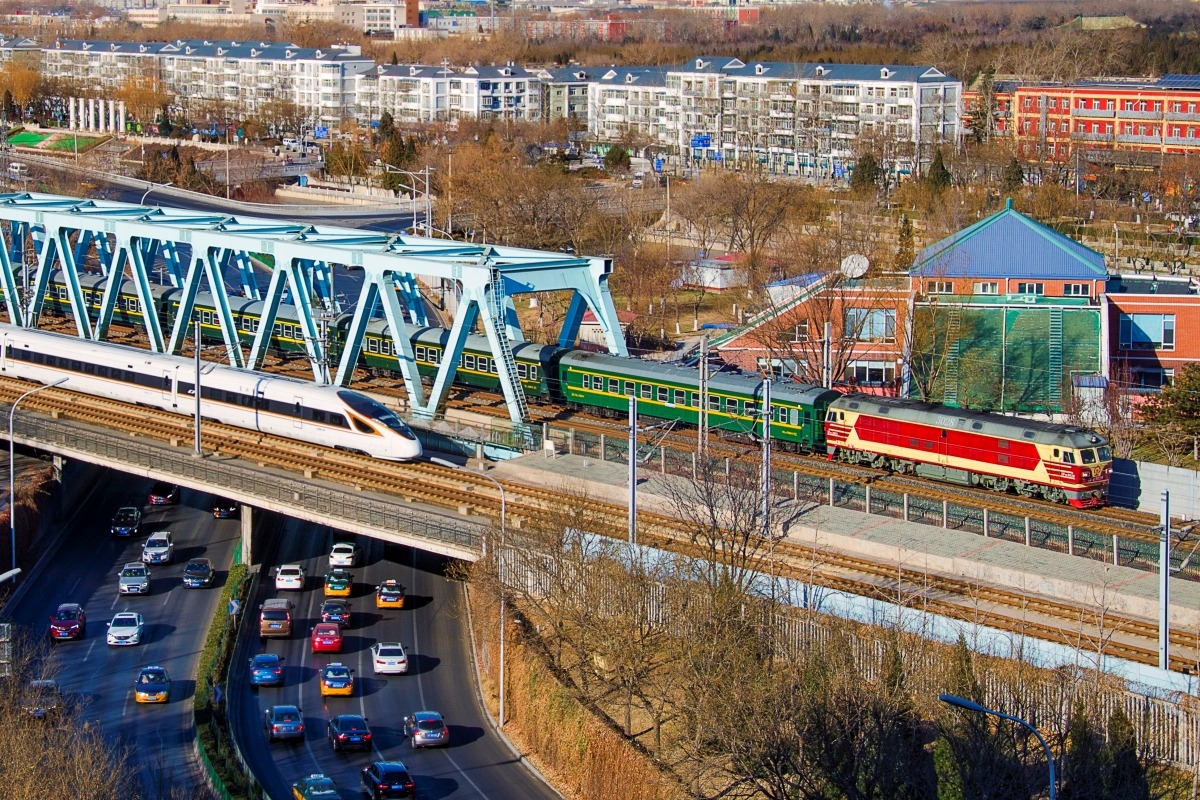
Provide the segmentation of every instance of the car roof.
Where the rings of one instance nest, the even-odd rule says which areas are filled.
[[[125,506],[117,509],[117,513],[128,512],[135,512],[140,513],[141,509],[135,506]]]
[[[135,567],[140,568],[144,568],[144,564],[141,562],[127,562],[122,569],[126,569]]]
[[[278,571],[282,572],[284,570],[294,569],[297,570],[301,570],[304,568],[300,565],[296,564],[287,564],[279,566]]]
[[[344,542],[340,542],[333,545],[332,549],[336,549],[343,548],[341,549],[349,548],[353,549],[357,546],[353,543]]]
[[[271,653],[259,653],[252,657],[255,659],[272,659],[277,660],[281,657],[277,654]]]
[[[123,611],[121,612],[117,612],[114,616],[114,620],[120,618],[137,618],[141,616],[138,612]]]
[[[349,670],[349,668],[344,664],[340,662],[334,662],[325,666],[322,670],[327,670],[340,669]]]
[[[61,603],[57,608],[57,610],[70,610],[77,609],[82,610],[81,604],[72,602],[67,602],[65,603]]]
[[[377,642],[375,646],[382,647],[403,647],[402,643],[396,642]]]
[[[318,630],[323,629],[328,630],[326,629],[332,628],[340,633],[341,628],[337,623],[331,622],[321,622],[313,627]]]
[[[189,560],[188,564],[197,564],[197,563],[206,565],[211,567],[212,563],[211,560],[207,558],[197,557]]]
[[[438,712],[430,711],[420,711],[412,713],[412,717],[417,720],[426,720],[441,719],[442,715]]]
[[[298,706],[290,704],[281,704],[270,707],[269,712],[299,712],[300,710]]]

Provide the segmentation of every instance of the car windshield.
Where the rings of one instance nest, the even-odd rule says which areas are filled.
[[[121,577],[131,578],[142,577],[146,575],[145,567],[127,567],[121,572]]]
[[[270,621],[279,621],[287,619],[287,612],[282,610],[264,610],[261,618]]]
[[[350,391],[339,391],[338,396],[354,411],[369,418],[382,423],[394,432],[409,440],[416,438],[407,425],[392,411],[376,401],[364,395]]]
[[[339,631],[336,625],[321,625],[316,627],[315,631],[318,636],[333,636],[338,635]]]
[[[327,668],[325,672],[327,679],[344,679],[350,676],[349,670],[345,668]]]
[[[164,547],[168,546],[168,540],[162,537],[152,537],[146,541],[146,546],[151,548],[158,547]]]
[[[298,568],[280,568],[277,576],[286,578],[289,577],[295,577],[299,576],[300,572]]]
[[[136,512],[131,509],[120,509],[115,516],[115,522],[119,524],[127,524],[133,522],[136,518]]]
[[[208,565],[202,562],[189,562],[185,568],[185,573],[203,575],[207,573],[209,569]]]
[[[339,603],[325,603],[323,607],[323,613],[332,614],[340,614],[345,612],[345,606]]]
[[[143,684],[158,683],[163,683],[166,679],[165,673],[161,671],[143,671],[140,677],[139,682]]]
[[[110,626],[114,628],[127,627],[136,627],[137,623],[135,618],[119,617],[113,620]]]
[[[58,621],[72,621],[78,619],[79,613],[79,609],[59,609],[56,613],[54,618]]]
[[[395,767],[388,766],[386,767],[381,767],[379,771],[380,777],[391,782],[406,782],[408,779],[408,774],[405,770]]]
[[[423,719],[418,722],[418,727],[422,730],[439,730],[443,728],[443,723],[439,720],[427,719]]]
[[[360,718],[343,718],[341,722],[342,729],[348,731],[366,731],[366,723]]]
[[[299,720],[299,715],[296,711],[286,710],[284,711],[277,711],[275,714],[276,721],[285,722],[294,722]]]
[[[271,655],[260,655],[255,657],[254,664],[257,667],[267,667],[267,668],[275,666],[278,662],[278,657]]]
[[[379,650],[379,657],[399,657],[404,655],[404,651],[400,648],[396,647],[381,647]]]

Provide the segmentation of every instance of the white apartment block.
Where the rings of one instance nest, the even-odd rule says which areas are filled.
[[[43,51],[44,75],[74,82],[109,97],[129,78],[153,75],[175,98],[175,111],[193,121],[247,118],[275,100],[292,100],[315,124],[336,125],[343,119],[355,115],[355,77],[375,66],[372,60],[362,57],[357,47],[303,48],[284,43],[213,42],[198,40],[164,43],[61,41]]]
[[[667,101],[657,143],[690,160],[761,164],[773,174],[839,178],[853,161],[855,144],[859,138],[877,136],[888,152],[885,166],[899,173],[919,172],[932,158],[936,145],[958,146],[961,135],[961,83],[932,67],[754,62],[747,64],[735,58],[701,58],[669,71],[666,77]]]
[[[670,137],[670,132],[665,130],[665,113],[669,105],[666,81],[669,70],[665,68],[647,67],[614,67],[606,70],[598,70],[588,86],[587,116],[590,134],[603,141],[618,141],[628,138],[635,142],[659,142]]]
[[[447,121],[465,118],[489,120],[536,121],[541,118],[541,83],[534,74],[512,63],[502,66],[474,66],[463,68],[422,65],[384,65],[358,76],[356,82],[356,113],[361,120],[378,119],[386,110],[397,122],[408,123]]]

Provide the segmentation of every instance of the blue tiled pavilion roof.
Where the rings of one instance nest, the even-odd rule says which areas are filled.
[[[1107,277],[1104,255],[1014,210],[1010,199],[1003,210],[926,248],[915,259],[911,275],[925,277],[1038,278],[1051,280],[1094,279]]]

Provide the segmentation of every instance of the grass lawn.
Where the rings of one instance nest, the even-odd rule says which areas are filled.
[[[22,147],[35,147],[50,136],[46,134],[24,131],[8,137],[10,145]]]
[[[60,151],[74,151],[77,145],[79,152],[85,152],[92,147],[107,139],[109,137],[102,137],[98,138],[81,136],[75,137],[67,133],[49,144],[45,149]]]

